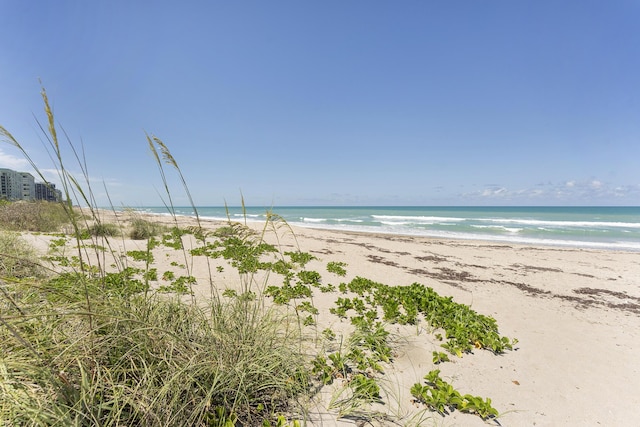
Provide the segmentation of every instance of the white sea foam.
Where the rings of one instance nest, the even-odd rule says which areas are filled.
[[[484,229],[488,229],[501,230],[506,231],[510,233],[516,234],[524,230],[524,228],[519,228],[502,226],[490,225],[471,225],[472,228]]]
[[[221,221],[227,221],[228,219],[227,217],[209,216],[201,216],[200,218],[208,220]]]
[[[238,217],[243,218],[241,217],[254,218],[260,218],[264,216],[263,214],[256,214],[240,213],[236,213],[232,215],[235,217]]]
[[[589,221],[552,221],[544,220],[522,219],[510,219],[488,218],[478,220],[499,223],[518,224],[536,226],[549,226],[558,228],[571,227],[585,228],[588,227],[596,227],[629,228],[640,228],[640,222],[636,223],[624,222]]]
[[[379,215],[371,215],[371,217],[378,220],[393,221],[401,221],[406,223],[406,221],[427,223],[450,222],[460,222],[466,220],[463,218],[448,217],[428,216],[409,216]]]
[[[304,217],[300,219],[305,222],[316,223],[332,222],[336,222],[361,223],[364,221],[360,219],[346,218],[314,218]]]
[[[402,222],[384,221],[382,220],[378,222],[383,225],[397,226],[408,225],[413,224],[410,222]]]
[[[302,221],[306,222],[315,223],[323,223],[328,221],[327,219],[319,218],[308,218],[304,217],[303,216]]]
[[[567,240],[525,237],[518,234],[522,229],[512,228],[513,232],[507,235],[503,234],[487,234],[459,232],[425,229],[418,229],[410,227],[402,227],[395,223],[383,226],[366,226],[335,224],[329,224],[315,225],[300,223],[295,225],[303,227],[340,230],[395,235],[408,235],[424,237],[461,240],[471,240],[509,243],[545,246],[552,246],[597,249],[615,250],[640,251],[640,242],[625,242],[621,241],[605,242],[574,240]]]

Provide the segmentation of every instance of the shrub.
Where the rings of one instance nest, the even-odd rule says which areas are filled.
[[[59,231],[61,227],[70,223],[70,219],[64,207],[61,203],[47,202],[43,201],[35,202],[17,201],[19,202],[7,202],[0,204],[0,227],[6,230],[19,231],[48,232],[52,232]]]
[[[96,223],[86,228],[89,235],[103,237],[112,237],[118,235],[120,232],[120,228],[116,224],[96,222]]]
[[[156,223],[140,218],[134,218],[131,223],[131,228],[129,232],[129,238],[136,240],[144,240],[161,234],[167,231],[167,227],[161,224]]]

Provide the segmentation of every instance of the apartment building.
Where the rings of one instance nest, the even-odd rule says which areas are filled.
[[[31,201],[36,200],[35,189],[35,182],[34,177],[30,173],[22,172],[18,172],[18,176],[20,177],[21,181],[21,200],[27,200]]]
[[[55,184],[49,183],[35,183],[35,200],[41,200],[57,202],[62,201],[62,195],[61,191],[55,188]]]
[[[0,198],[4,199],[13,200],[21,200],[23,192],[22,183],[23,182],[22,175],[15,171],[8,169],[0,169]]]
[[[35,200],[62,201],[62,195],[60,190],[55,189],[55,185],[47,183],[35,183],[33,175],[27,172],[20,172],[4,168],[0,168],[0,199],[15,201],[20,200],[31,201]]]

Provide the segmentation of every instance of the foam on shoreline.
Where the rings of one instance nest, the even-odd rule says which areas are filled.
[[[379,221],[376,225],[372,225],[366,220],[355,218],[313,218],[305,217],[287,220],[290,225],[298,227],[393,236],[410,236],[450,240],[466,240],[480,242],[514,244],[534,246],[640,252],[640,240],[616,240],[612,237],[608,240],[591,240],[580,231],[580,227],[594,227],[602,223],[591,221],[548,221],[517,219],[501,219],[483,218],[481,224],[472,223],[464,225],[457,224],[455,228],[449,230],[444,227],[433,227],[434,224],[464,223],[465,218],[457,217],[420,217],[371,215]],[[229,216],[232,221],[252,223],[262,223],[267,219],[265,214],[242,214],[236,213]],[[640,229],[640,223],[616,222],[605,222],[606,226],[615,229]],[[553,228],[559,226],[578,229],[567,233],[562,239],[556,230],[546,230],[544,226]],[[218,216],[200,215],[201,220],[218,221],[228,221],[228,217]],[[180,217],[196,217],[191,209],[181,209],[176,215]],[[158,212],[141,209],[141,213],[156,215],[171,216],[168,212]],[[433,226],[420,228],[415,226],[416,222],[420,224]],[[533,230],[525,226],[535,226]]]

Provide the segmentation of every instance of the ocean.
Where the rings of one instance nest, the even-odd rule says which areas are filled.
[[[601,249],[640,251],[640,207],[411,207],[247,207],[244,212],[240,207],[228,207],[228,215],[234,221],[264,221],[267,210],[279,215],[289,223],[296,226],[339,230],[434,237],[448,239],[468,239],[523,244]],[[227,212],[224,207],[196,207],[200,217],[227,220]],[[168,214],[167,207],[146,207],[138,210],[151,213]],[[190,207],[175,207],[175,214],[193,216],[195,211]]]

